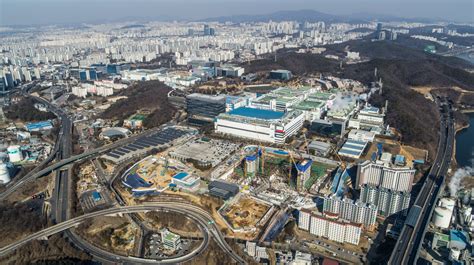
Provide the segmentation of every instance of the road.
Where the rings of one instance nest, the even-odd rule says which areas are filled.
[[[203,215],[200,208],[183,203],[171,202],[158,202],[158,203],[136,206],[128,206],[112,208],[82,215],[57,224],[30,235],[14,243],[0,249],[0,256],[3,256],[23,245],[33,240],[37,240],[69,229],[77,226],[82,222],[90,218],[115,214],[126,214],[150,211],[167,211],[179,213],[194,220],[203,234],[203,240],[199,247],[187,254],[178,258],[164,259],[147,259],[132,257],[121,256],[116,254],[110,255],[111,253],[91,245],[87,242],[74,234],[70,231],[68,237],[72,238],[72,242],[81,249],[96,257],[101,261],[114,262],[149,263],[177,263],[189,260],[202,253],[207,247],[209,243],[209,235],[216,236],[215,229],[215,225],[207,215]],[[229,245],[223,246],[216,240],[222,248],[228,248]]]
[[[119,140],[111,144],[105,145],[95,149],[92,149],[77,155],[72,155],[68,158],[64,158],[32,174],[30,174],[24,177],[19,181],[14,183],[7,187],[7,189],[0,194],[0,201],[5,199],[24,185],[29,183],[40,177],[44,176],[52,172],[65,166],[73,163],[78,162],[84,159],[91,158],[98,156],[111,150],[112,149],[131,143],[139,138],[148,136],[162,129],[161,127],[157,128],[151,129],[143,133],[131,136],[131,137]]]
[[[439,103],[443,109],[441,113],[440,132],[440,139],[438,145],[438,152],[433,165],[416,199],[414,204],[410,210],[394,249],[390,257],[388,264],[416,264],[420,248],[435,205],[443,186],[445,177],[450,165],[453,152],[454,138],[455,133],[454,128],[454,121],[452,116],[451,105],[442,103]]]
[[[196,220],[202,224],[206,223],[205,229],[206,235],[210,234],[221,248],[225,252],[238,263],[245,264],[244,260],[232,250],[225,240],[221,232],[213,220],[209,213],[198,207],[187,204],[181,206],[177,203],[158,205],[127,206],[116,208],[108,209],[109,212],[104,213],[101,211],[88,214],[75,218],[69,220],[69,206],[71,189],[69,184],[70,174],[70,168],[61,168],[68,164],[73,163],[85,158],[89,158],[130,142],[136,140],[136,138],[147,136],[161,129],[161,127],[153,129],[141,134],[118,141],[112,144],[88,151],[76,156],[71,156],[72,152],[72,122],[66,113],[49,102],[41,98],[36,98],[40,101],[47,105],[61,120],[61,130],[57,145],[58,147],[57,157],[59,161],[25,178],[11,186],[4,192],[0,195],[0,200],[5,198],[21,186],[35,179],[53,171],[57,170],[55,182],[55,189],[52,200],[53,205],[52,210],[53,219],[58,224],[43,230],[0,250],[0,256],[32,240],[51,235],[66,230],[65,234],[71,242],[75,244],[80,248],[88,252],[99,260],[114,262],[119,262],[124,261],[134,263],[149,263],[147,259],[143,259],[134,257],[121,257],[100,249],[85,241],[68,229],[79,224],[81,220],[93,217],[95,214],[102,215],[100,214],[121,213],[121,209],[128,213],[133,213],[134,211],[143,211],[147,209],[160,209],[168,206],[167,210],[179,212]],[[183,257],[187,258],[191,258],[201,253],[193,251],[192,256],[187,255],[175,259],[169,263],[183,262]]]

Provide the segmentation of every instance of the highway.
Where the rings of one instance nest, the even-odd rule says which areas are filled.
[[[445,177],[450,166],[453,150],[455,132],[454,129],[454,122],[452,117],[451,106],[442,102],[438,104],[443,108],[441,113],[440,126],[440,136],[438,144],[438,152],[432,167],[413,205],[410,210],[394,249],[390,257],[388,264],[416,264],[420,247],[421,247],[426,229],[430,221],[433,210],[443,186]]]
[[[0,200],[4,200],[13,193],[17,190],[24,185],[33,181],[38,178],[46,175],[69,164],[77,162],[87,158],[91,158],[102,154],[107,152],[112,149],[125,145],[134,141],[138,138],[147,136],[157,132],[157,131],[162,129],[161,127],[157,128],[151,129],[143,133],[131,136],[131,137],[119,140],[111,144],[102,146],[98,148],[89,150],[80,154],[76,155],[72,155],[67,158],[62,158],[58,161],[32,174],[28,174],[19,181],[15,182],[11,185],[7,187],[7,189],[0,194]]]
[[[169,259],[148,259],[133,257],[128,257],[110,253],[97,247],[93,246],[71,232],[68,234],[72,236],[72,242],[81,249],[96,257],[101,261],[114,262],[145,263],[167,263],[172,264],[189,260],[202,253],[207,247],[209,243],[209,235],[216,235],[214,231],[215,226],[208,216],[202,214],[202,209],[185,203],[169,202],[158,202],[158,203],[136,206],[128,206],[112,208],[90,213],[74,218],[68,220],[47,228],[26,237],[12,244],[0,249],[0,256],[3,256],[23,245],[33,240],[37,240],[69,229],[78,225],[85,220],[91,218],[101,216],[117,214],[126,214],[150,211],[166,211],[180,213],[194,220],[203,234],[203,240],[198,248],[183,256]],[[215,240],[219,243],[221,241]]]
[[[40,101],[47,105],[61,120],[61,131],[56,145],[57,149],[56,155],[59,162],[53,164],[33,174],[26,176],[18,182],[11,186],[4,192],[0,196],[0,201],[12,193],[16,191],[19,187],[51,172],[57,170],[52,201],[52,215],[53,219],[57,224],[29,236],[15,243],[0,249],[0,257],[5,254],[32,240],[46,237],[59,232],[65,231],[65,236],[80,249],[86,251],[100,261],[114,262],[143,263],[156,263],[158,260],[152,260],[134,257],[125,257],[106,251],[94,246],[73,233],[69,228],[76,226],[85,219],[97,216],[118,213],[132,214],[135,212],[142,212],[148,210],[167,210],[181,213],[193,219],[204,228],[205,239],[202,246],[207,247],[208,241],[208,235],[211,235],[220,247],[232,258],[238,263],[245,264],[245,261],[233,251],[226,241],[220,230],[216,225],[209,213],[199,207],[176,202],[166,202],[142,205],[140,206],[124,206],[86,214],[75,218],[69,219],[69,206],[71,189],[69,184],[70,174],[70,168],[63,168],[65,165],[76,162],[82,159],[89,158],[130,142],[142,137],[152,134],[161,129],[161,127],[153,129],[141,134],[118,141],[112,144],[88,151],[76,156],[71,156],[72,152],[72,122],[66,113],[49,102],[41,98],[36,98]],[[173,263],[182,262],[192,258],[200,254],[203,249],[200,248],[184,256],[178,258],[158,261],[162,263]]]

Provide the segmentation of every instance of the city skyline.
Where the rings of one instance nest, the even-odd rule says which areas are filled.
[[[460,22],[474,22],[474,3],[468,0],[444,1],[428,1],[424,0],[410,1],[396,1],[392,0],[374,1],[369,0],[358,2],[354,4],[347,0],[325,1],[319,1],[315,3],[309,3],[299,0],[290,2],[281,0],[272,1],[266,0],[255,3],[251,1],[239,1],[229,0],[224,3],[210,0],[196,2],[187,0],[168,1],[156,0],[143,0],[135,1],[131,4],[123,0],[102,0],[98,1],[56,0],[39,1],[23,0],[18,1],[8,0],[0,0],[0,26],[17,25],[70,24],[87,23],[97,23],[141,20],[171,21],[176,20],[183,21],[192,21],[225,16],[256,15],[263,15],[275,12],[306,9],[310,9],[328,14],[340,16],[353,15],[358,18],[374,16],[392,18],[423,19],[442,20]],[[73,8],[74,12],[70,12]]]

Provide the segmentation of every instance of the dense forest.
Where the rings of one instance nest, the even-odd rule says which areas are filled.
[[[35,102],[36,101],[32,98],[27,97],[22,99],[16,103],[11,105],[5,109],[5,115],[8,119],[15,120],[20,120],[24,122],[40,121],[57,118],[52,112],[44,112],[39,110],[34,107]]]
[[[365,62],[357,64],[343,64],[342,69],[337,61],[326,58],[322,55],[312,54],[299,54],[287,51],[279,54],[275,63],[274,57],[255,61],[250,64],[245,64],[246,72],[262,72],[274,69],[287,69],[296,74],[328,74],[358,80],[367,84],[381,77],[384,84],[382,94],[373,96],[370,103],[377,106],[383,106],[385,100],[389,100],[389,106],[387,116],[387,121],[389,125],[398,129],[403,135],[402,141],[406,144],[428,149],[432,155],[435,151],[438,135],[439,120],[436,105],[409,87],[414,86],[450,87],[455,86],[468,90],[474,90],[474,75],[464,69],[474,67],[462,59],[427,54],[417,49],[415,44],[411,39],[400,43],[384,41],[380,42],[372,42],[365,40],[360,40],[337,45],[328,46],[327,53],[342,55],[345,49],[360,52],[361,56],[371,59]],[[374,76],[374,68],[377,68],[378,77]],[[402,45],[408,42],[411,44],[406,46]]]
[[[144,122],[145,127],[149,128],[161,125],[172,119],[177,110],[173,107],[168,100],[167,95],[171,88],[167,86],[162,82],[153,80],[154,81],[147,81],[139,82],[126,89],[121,91],[117,96],[126,96],[126,99],[122,99],[114,103],[105,111],[101,114],[101,118],[108,119],[117,119],[122,120],[127,118],[134,114],[138,109],[146,109],[151,111],[151,113]]]

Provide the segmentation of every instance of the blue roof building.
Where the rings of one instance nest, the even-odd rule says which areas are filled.
[[[101,194],[97,191],[94,191],[92,194],[92,196],[93,200],[97,202],[98,201],[100,201],[102,197],[101,198]]]
[[[26,129],[30,132],[40,131],[45,130],[49,130],[53,128],[51,121],[42,121],[40,122],[32,123],[28,123],[25,125]]]
[[[463,231],[454,229],[451,229],[450,232],[450,243],[449,247],[452,248],[457,248],[458,250],[462,250],[466,248],[466,247],[469,243],[469,237],[467,233]]]
[[[283,117],[285,113],[283,112],[276,112],[278,111],[260,109],[244,107],[240,107],[229,112],[229,114],[234,115],[252,118],[262,119],[266,120],[279,119]]]

